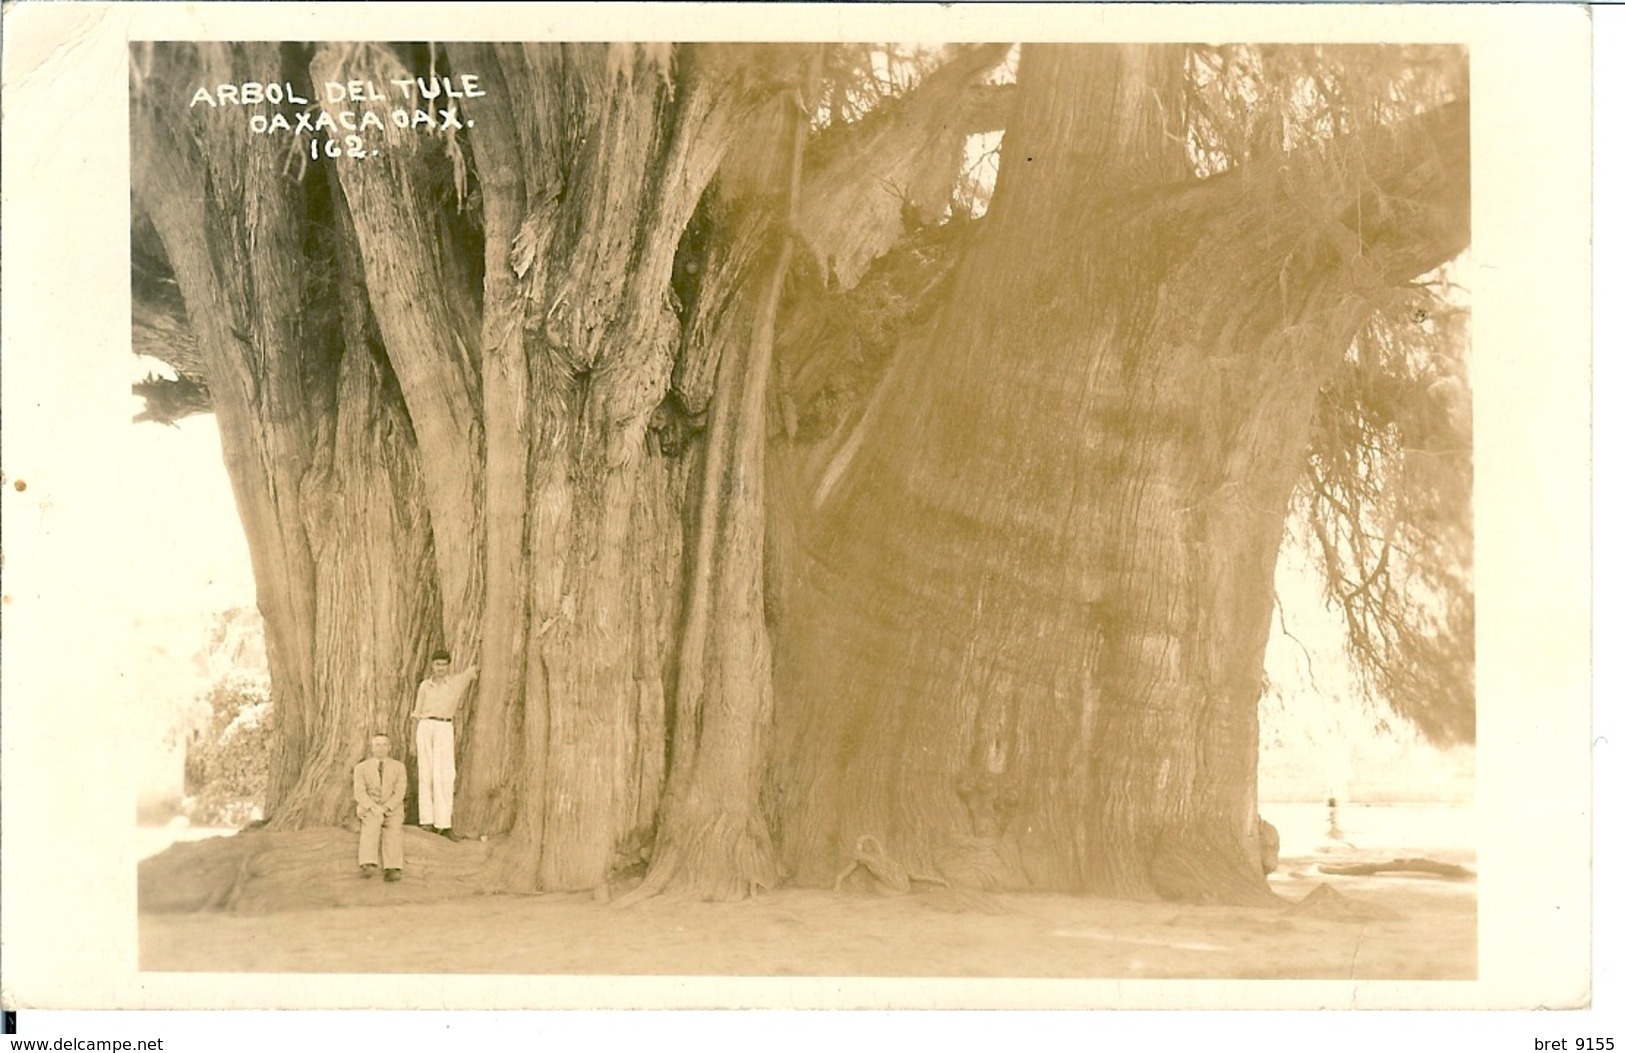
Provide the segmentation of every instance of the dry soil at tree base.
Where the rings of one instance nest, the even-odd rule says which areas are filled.
[[[140,921],[141,969],[159,971],[653,975],[1179,978],[1474,979],[1477,974],[1476,882],[1407,875],[1337,878],[1321,874],[1318,865],[1346,860],[1288,858],[1271,883],[1290,907],[1323,883],[1349,897],[1380,920],[1288,913],[1286,909],[1216,907],[1096,900],[1057,895],[1013,894],[968,898],[935,891],[897,898],[796,888],[731,905],[661,898],[621,910],[583,895],[481,895],[431,902],[391,903],[391,894],[403,886],[366,881],[361,900],[339,907],[260,914],[229,913],[143,914]],[[1471,857],[1450,852],[1449,861],[1471,864]]]

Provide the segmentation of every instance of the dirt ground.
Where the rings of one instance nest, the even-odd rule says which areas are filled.
[[[153,971],[658,975],[1162,978],[1476,979],[1477,972],[1477,881],[1404,874],[1332,878],[1317,868],[1336,859],[1319,854],[1284,858],[1271,886],[1284,898],[1282,908],[1205,907],[1029,894],[967,896],[939,890],[899,898],[792,889],[734,905],[656,899],[626,909],[598,904],[586,895],[481,895],[434,903],[390,903],[402,886],[369,881],[359,905],[259,915],[226,913],[141,914],[140,968]],[[1364,918],[1288,911],[1322,883],[1345,895],[1368,915]],[[1433,857],[1472,866],[1471,853],[1449,850]]]

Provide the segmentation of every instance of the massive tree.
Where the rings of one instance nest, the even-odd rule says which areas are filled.
[[[829,881],[866,838],[903,871],[963,886],[1244,901],[1268,897],[1257,861],[1257,715],[1277,553],[1293,510],[1313,526],[1355,650],[1395,708],[1441,739],[1471,738],[1468,438],[1459,322],[1426,283],[1468,243],[1465,57],[1452,50],[1122,46],[304,45],[138,45],[132,111],[136,349],[171,361],[180,380],[144,382],[155,419],[207,405],[217,415],[266,617],[277,720],[268,814],[284,830],[342,820],[349,769],[374,726],[405,733],[413,682],[440,643],[483,671],[459,727],[458,828],[494,838],[493,878],[512,888],[586,889],[646,871],[641,894],[675,890],[731,899],[783,881]],[[1003,132],[992,199],[966,169],[966,137]],[[245,82],[275,82],[285,102],[240,106]]]

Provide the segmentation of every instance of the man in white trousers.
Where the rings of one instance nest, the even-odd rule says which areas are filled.
[[[453,719],[469,686],[478,677],[478,666],[472,666],[457,675],[450,675],[450,653],[439,649],[432,657],[430,678],[421,682],[411,716],[416,722],[416,745],[418,757],[418,814],[420,827],[454,840],[458,839],[451,829],[455,773]]]

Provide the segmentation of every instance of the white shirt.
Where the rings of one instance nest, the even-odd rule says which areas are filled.
[[[415,719],[419,717],[449,719],[454,715],[468,686],[478,674],[478,667],[471,667],[455,675],[449,675],[437,682],[432,678],[422,681],[418,690],[415,707],[411,715]]]

